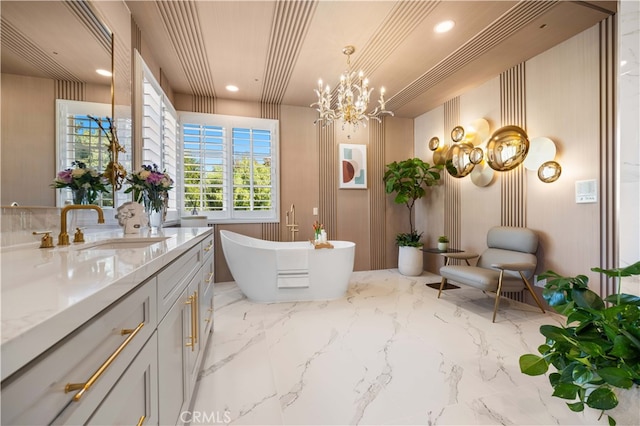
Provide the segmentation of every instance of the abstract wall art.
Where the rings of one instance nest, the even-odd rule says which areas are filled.
[[[339,144],[340,178],[339,188],[344,189],[367,189],[367,164],[366,145],[356,144]]]

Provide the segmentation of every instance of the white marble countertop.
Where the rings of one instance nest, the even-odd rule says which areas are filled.
[[[142,238],[147,234],[131,234],[125,236],[120,228],[85,236],[85,243],[39,250],[39,243],[3,247],[1,253],[1,344],[2,380],[17,370],[161,269],[211,233],[212,228],[165,228],[153,237],[162,236],[169,238],[144,247],[110,248],[98,250],[85,249],[99,241],[117,238]]]

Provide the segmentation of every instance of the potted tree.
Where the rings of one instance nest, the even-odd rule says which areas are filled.
[[[545,374],[551,364],[558,371],[549,375],[549,381],[554,390],[553,395],[571,401],[566,404],[571,411],[582,412],[586,406],[605,412],[619,406],[618,394],[624,389],[631,393],[630,403],[636,402],[635,409],[628,407],[620,408],[619,414],[638,413],[637,401],[640,388],[640,296],[620,293],[620,278],[633,275],[640,275],[640,261],[627,267],[607,270],[596,268],[592,270],[618,279],[618,292],[603,299],[588,288],[588,278],[583,275],[572,277],[563,277],[552,271],[540,275],[540,279],[548,279],[543,296],[554,310],[567,316],[567,327],[544,325],[540,327],[540,332],[546,339],[545,343],[537,348],[540,354],[525,354],[520,357],[520,369],[525,374],[534,376]],[[616,422],[608,413],[608,423],[615,426]],[[638,417],[624,423],[637,424]]]
[[[416,200],[423,198],[426,194],[426,187],[435,185],[439,182],[442,166],[438,165],[432,166],[417,157],[387,164],[383,180],[385,184],[385,193],[390,194],[395,193],[394,203],[403,204],[407,207],[409,216],[409,233],[401,233],[396,236],[396,243],[399,247],[398,269],[401,274],[412,276],[420,275],[423,270],[423,259],[421,250],[422,244],[420,240],[422,233],[418,234],[413,224],[413,210]]]

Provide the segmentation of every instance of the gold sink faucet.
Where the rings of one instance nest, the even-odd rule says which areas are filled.
[[[67,232],[67,213],[69,210],[80,209],[78,210],[91,209],[96,210],[98,214],[98,224],[104,223],[104,219],[103,210],[99,206],[90,204],[82,205],[72,204],[64,207],[61,212],[61,229],[60,233],[58,237],[58,245],[70,245],[69,239],[69,235]]]

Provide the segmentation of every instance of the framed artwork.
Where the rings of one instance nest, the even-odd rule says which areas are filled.
[[[367,189],[367,166],[366,145],[358,144],[339,144],[339,160],[340,176],[339,189]]]

